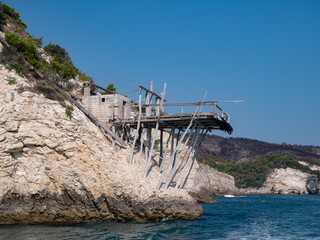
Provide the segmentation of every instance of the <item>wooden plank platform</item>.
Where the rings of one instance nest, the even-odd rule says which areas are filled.
[[[194,118],[194,121],[202,126],[201,128],[215,129],[225,131],[231,134],[233,129],[229,123],[222,119],[216,118],[212,112],[202,112],[193,116],[193,113],[175,114],[161,115],[159,122],[159,129],[163,129],[170,128],[174,126],[177,128],[183,129],[187,128],[192,118]],[[149,126],[155,128],[157,122],[159,118],[158,116],[142,116],[140,122],[144,124],[144,126]],[[137,128],[138,121],[135,119],[130,119],[128,120],[118,120],[113,123],[117,125],[128,124],[131,126],[129,127]]]

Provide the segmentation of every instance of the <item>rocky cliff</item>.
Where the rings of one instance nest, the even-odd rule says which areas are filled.
[[[199,164],[199,165],[193,178],[193,181],[189,183],[188,188],[190,195],[194,197],[197,201],[202,202],[213,202],[211,197],[216,196],[222,196],[228,194],[237,195],[241,195],[241,193],[235,185],[234,177],[230,175],[220,172],[203,164]]]
[[[216,196],[221,196],[229,194],[237,196],[238,195],[263,194],[318,194],[320,186],[317,176],[294,169],[290,168],[281,168],[275,169],[269,174],[262,188],[242,188],[238,189],[235,185],[234,177],[230,175],[221,172],[202,164],[200,164],[194,176],[193,182],[188,185],[188,190],[191,195],[200,202],[211,202],[211,197]]]
[[[243,194],[318,194],[319,190],[319,185],[317,176],[306,173],[295,169],[290,168],[282,169],[275,169],[272,173],[268,175],[268,177],[263,187],[258,189],[254,188],[240,189]]]
[[[127,221],[137,221],[158,220],[169,217],[178,218],[191,218],[201,216],[202,208],[188,194],[185,190],[155,190],[159,177],[159,173],[156,169],[151,172],[148,178],[143,178],[144,168],[138,164],[128,165],[127,160],[130,149],[114,149],[95,125],[87,119],[85,115],[75,107],[71,119],[66,116],[65,109],[57,102],[46,98],[42,95],[33,92],[23,91],[21,86],[33,86],[27,78],[22,77],[0,65],[0,223],[28,223],[98,221],[104,220]]]

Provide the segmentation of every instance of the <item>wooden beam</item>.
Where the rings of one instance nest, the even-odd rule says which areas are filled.
[[[161,99],[161,96],[160,96],[151,90],[148,89],[142,86],[139,86],[139,88],[141,88],[147,92],[150,93],[156,97]],[[165,102],[166,102],[165,98],[164,101]]]
[[[111,137],[115,138],[121,145],[126,146],[127,144],[122,140],[100,121],[91,113],[87,110],[79,103],[70,96],[69,93],[66,92],[60,88],[54,83],[50,80],[48,79],[54,88],[61,93],[67,97],[67,99],[79,108],[93,123],[104,130],[107,134],[111,135]]]
[[[208,101],[201,103],[203,102],[187,103],[166,103],[162,105],[164,106],[189,106],[206,105],[214,105],[216,103],[234,103],[245,102],[242,100],[237,100],[235,101]],[[159,104],[144,104],[142,105],[143,107],[148,106],[159,106]],[[218,109],[221,110],[221,108],[217,106]]]
[[[114,92],[100,86],[93,83],[93,87],[94,86],[97,88],[102,90],[111,94],[119,94],[115,92]]]

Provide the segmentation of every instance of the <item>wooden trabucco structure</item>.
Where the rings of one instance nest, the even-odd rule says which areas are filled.
[[[131,129],[135,129],[133,138],[131,144],[131,152],[129,162],[132,165],[134,158],[134,154],[139,153],[140,159],[140,164],[142,164],[144,154],[146,164],[144,177],[147,177],[152,168],[151,163],[157,165],[160,169],[161,176],[158,185],[158,190],[164,185],[165,190],[174,182],[176,188],[183,188],[186,183],[193,166],[196,157],[201,144],[207,132],[216,129],[232,133],[232,128],[229,123],[230,117],[217,105],[218,101],[206,102],[191,103],[169,104],[164,100],[165,95],[166,83],[160,96],[154,92],[152,82],[150,90],[140,85],[139,102],[130,102],[134,108],[138,108],[137,114],[134,118],[130,117],[125,118],[123,114],[114,119],[115,106],[111,103],[111,118],[108,120],[111,122],[112,130],[107,126],[107,123],[96,117],[81,104],[78,101],[77,97],[72,95],[64,90],[52,81],[48,79],[52,86],[76,106],[95,124],[99,127],[107,138],[111,136],[114,147],[116,140],[121,147],[127,145],[124,139],[130,142],[130,138]],[[171,106],[197,106],[197,108],[193,113],[168,114],[164,112],[164,107]],[[160,146],[158,162],[154,153],[157,137],[160,131]],[[44,79],[44,75],[24,60],[29,69],[33,71],[39,78]],[[213,112],[202,112],[201,110],[204,105],[213,105]],[[111,94],[117,94],[113,92],[96,85],[93,86]],[[0,40],[7,48],[9,45],[1,35]],[[84,95],[90,96],[90,88],[84,89]],[[145,92],[145,103],[142,105],[142,93]],[[121,136],[118,136],[116,129],[121,129]],[[144,140],[146,134],[146,142]],[[22,57],[18,52],[17,54]]]
[[[205,101],[194,103],[166,103],[165,96],[166,88],[166,84],[164,84],[163,92],[159,95],[153,91],[152,81],[150,89],[140,86],[139,97],[139,101],[133,103],[133,108],[137,110],[134,118],[128,119],[118,119],[113,122],[117,129],[134,129],[131,141],[131,152],[129,160],[130,165],[134,162],[134,156],[138,154],[139,164],[145,163],[145,168],[144,177],[147,177],[153,166],[159,167],[161,175],[158,185],[158,189],[162,188],[166,189],[170,186],[175,186],[175,188],[183,188],[185,185],[192,169],[200,146],[206,134],[210,131],[214,129],[225,131],[231,134],[232,128],[229,123],[230,117],[217,105],[218,101],[205,102]],[[170,114],[164,112],[164,107],[171,106],[196,106],[196,110],[190,113]],[[203,105],[212,105],[212,112],[201,112]],[[145,103],[142,103],[142,97],[145,97]],[[154,153],[156,148],[158,155]]]

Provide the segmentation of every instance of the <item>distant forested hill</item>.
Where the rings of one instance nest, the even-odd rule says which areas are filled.
[[[276,144],[250,139],[242,138],[226,138],[214,135],[207,135],[204,140],[200,149],[199,154],[209,156],[217,160],[217,161],[226,160],[229,162],[237,162],[252,161],[258,159],[265,158],[271,155],[287,154],[291,154],[296,156],[300,159],[304,160],[308,162],[311,161],[315,161],[320,166],[320,146],[304,146],[298,145]]]

